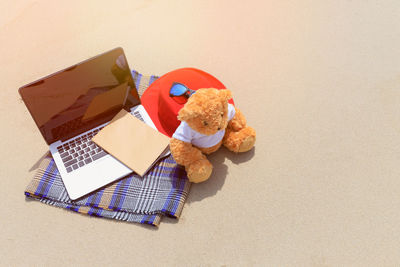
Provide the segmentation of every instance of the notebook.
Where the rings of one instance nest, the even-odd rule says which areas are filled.
[[[147,125],[126,111],[122,109],[112,120],[112,121],[95,135],[91,140],[94,142],[114,157],[138,174],[138,175],[143,176],[161,157],[166,156],[169,152],[169,137],[166,136]]]

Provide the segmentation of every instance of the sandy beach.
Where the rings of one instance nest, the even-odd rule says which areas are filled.
[[[0,2],[0,119],[1,123],[0,140],[0,186],[1,204],[0,235],[1,266],[309,266],[394,266],[400,263],[400,79],[400,3],[396,1],[251,1],[85,1],[16,0]],[[233,93],[235,102],[257,132],[256,147],[249,152],[236,155],[224,148],[208,157],[215,167],[212,176],[207,182],[193,185],[180,219],[164,218],[158,228],[86,216],[25,199],[24,191],[48,148],[18,93],[18,87],[116,47],[124,48],[130,67],[142,73],[160,75],[181,67],[194,67],[209,72],[222,81]]]

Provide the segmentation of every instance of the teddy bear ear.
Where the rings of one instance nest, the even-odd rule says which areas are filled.
[[[218,91],[220,92],[219,93],[220,97],[224,99],[224,100],[228,100],[232,98],[232,92],[230,90],[226,89],[222,89]]]
[[[197,112],[194,110],[185,106],[179,110],[178,115],[178,119],[181,121],[186,121],[197,116]]]

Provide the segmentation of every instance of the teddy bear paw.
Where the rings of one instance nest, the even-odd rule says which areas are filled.
[[[230,150],[237,153],[240,152],[245,152],[251,150],[255,144],[256,136],[255,130],[251,127],[248,126],[238,131],[236,131],[228,130],[224,138],[224,140],[223,144]]]
[[[255,143],[255,136],[246,136],[242,142],[239,147],[238,152],[244,152],[248,151],[253,148],[253,147]]]
[[[198,183],[207,180],[210,176],[212,172],[212,164],[206,159],[201,159],[192,163],[188,166],[186,167],[187,175],[189,179],[190,182]]]

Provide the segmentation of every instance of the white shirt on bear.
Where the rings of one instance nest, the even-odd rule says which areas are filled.
[[[198,132],[194,130],[184,121],[182,121],[176,130],[172,137],[185,142],[191,143],[196,146],[202,148],[206,148],[211,147],[219,143],[223,138],[225,133],[225,129],[221,130],[216,133],[212,135],[205,135]],[[235,113],[235,109],[233,105],[228,103],[228,122],[234,117]]]

